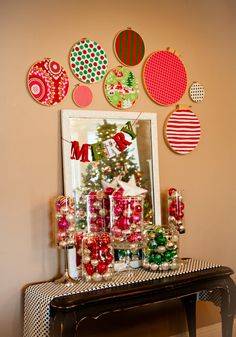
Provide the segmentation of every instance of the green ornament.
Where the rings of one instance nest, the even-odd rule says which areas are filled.
[[[173,256],[171,251],[167,251],[164,253],[164,257],[165,261],[170,261],[171,260]]]
[[[167,242],[167,239],[163,236],[158,236],[156,239],[157,244],[163,246],[165,246]]]
[[[174,249],[169,252],[173,255],[172,256],[173,258],[176,254],[177,256],[177,251]]]
[[[157,249],[158,245],[156,241],[152,240],[150,240],[148,244],[149,248],[153,250]]]
[[[162,260],[162,256],[160,254],[156,254],[154,257],[154,263],[159,264],[157,265],[161,264]]]
[[[154,261],[154,255],[152,254],[151,253],[148,257],[148,262],[151,263]]]

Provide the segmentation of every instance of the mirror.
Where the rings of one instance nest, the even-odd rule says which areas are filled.
[[[79,191],[87,191],[95,189],[102,189],[102,183],[107,182],[109,185],[115,182],[114,177],[119,177],[119,179],[127,182],[134,172],[137,185],[147,190],[146,197],[146,218],[156,224],[161,224],[160,199],[158,154],[157,121],[157,117],[155,113],[141,112],[94,111],[85,110],[61,110],[62,136],[63,162],[64,188],[64,194],[67,196],[74,196]],[[101,160],[94,160],[95,156],[99,151],[92,151],[93,145],[106,140],[119,133],[123,127],[126,127],[131,126],[132,131],[136,135],[134,139],[129,132],[124,133],[126,142],[125,149],[119,149],[116,154]],[[72,150],[72,142],[76,141],[79,146],[80,155],[76,158],[75,154]],[[85,145],[82,150],[83,143]]]

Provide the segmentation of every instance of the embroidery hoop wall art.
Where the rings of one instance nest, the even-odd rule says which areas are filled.
[[[142,60],[144,56],[145,50],[145,46],[142,38],[138,33],[134,31],[130,28],[128,28],[128,29],[120,31],[115,38],[114,45],[114,49],[116,56],[121,63],[128,66],[134,66],[140,63]]]
[[[135,76],[132,71],[127,68],[122,66],[117,67],[112,69],[107,75],[104,82],[104,90],[105,96],[109,103],[113,106],[118,109],[126,109],[132,107],[136,101],[138,97],[139,91],[138,82]]]
[[[88,86],[82,85],[77,85],[74,89],[72,95],[73,100],[76,105],[80,107],[86,107],[92,102],[93,96],[92,92]]]
[[[28,73],[27,79],[27,83],[28,89],[32,97],[39,103],[47,106],[51,106],[61,102],[67,94],[69,85],[69,80],[66,72],[61,65],[57,62],[49,58],[46,58],[33,64]]]
[[[104,50],[101,45],[94,41],[84,38],[74,44],[71,50],[69,60],[70,67],[72,71],[76,78],[85,83],[94,83],[100,80],[105,76],[107,69],[108,62],[107,60],[107,56]]]
[[[165,126],[165,130],[164,130],[167,143],[171,150],[178,154],[187,154],[194,150],[198,144],[200,140],[201,132],[201,127],[198,118],[194,112],[189,109],[176,108],[177,110],[170,114],[168,118]]]
[[[146,61],[144,65],[143,76],[144,86],[147,93],[154,102],[161,105],[169,105],[173,104],[177,102],[181,99],[185,92],[187,84],[187,76],[186,71],[184,65],[178,56],[174,53],[170,51],[166,50],[158,51],[151,54]]]
[[[198,82],[193,82],[189,89],[189,94],[192,101],[197,103],[202,102],[205,96],[205,90],[203,85]]]

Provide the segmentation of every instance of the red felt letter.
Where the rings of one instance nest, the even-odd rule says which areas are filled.
[[[118,132],[117,134],[112,137],[115,140],[120,151],[124,151],[127,147],[127,146],[132,144],[132,142],[130,142],[125,139],[125,135],[121,132]]]
[[[89,162],[88,157],[88,150],[90,145],[88,144],[83,144],[80,150],[79,142],[77,141],[72,141],[71,144],[71,159],[79,160],[81,156],[81,162]]]

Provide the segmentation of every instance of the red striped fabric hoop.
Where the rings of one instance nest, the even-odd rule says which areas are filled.
[[[170,148],[175,152],[179,154],[187,154],[194,150],[198,144],[200,140],[201,132],[201,128],[200,123],[195,113],[190,110],[179,109],[173,112],[168,118],[165,129],[165,134],[167,142]]]
[[[118,33],[115,39],[114,47],[116,55],[120,62],[125,65],[130,66],[134,66],[140,63],[144,57],[145,49],[144,43],[142,37],[136,32],[129,28]]]

